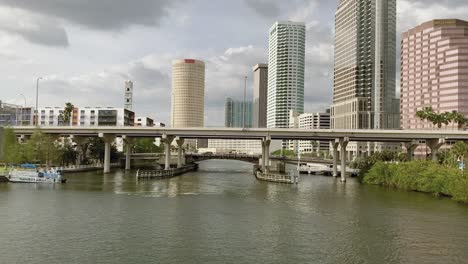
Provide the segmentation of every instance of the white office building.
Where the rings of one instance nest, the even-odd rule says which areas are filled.
[[[294,111],[290,110],[290,128],[308,129],[312,130],[323,129],[330,129],[330,111],[313,113],[306,113],[298,115]],[[329,141],[321,141],[301,140],[299,141],[289,141],[289,147],[291,150],[298,151],[303,154],[310,153],[329,152]]]
[[[285,128],[289,127],[289,111],[294,110],[302,114],[304,110],[304,81],[305,59],[305,41],[306,28],[304,23],[292,22],[277,22],[270,28],[269,35],[268,81],[267,98],[267,128]]]

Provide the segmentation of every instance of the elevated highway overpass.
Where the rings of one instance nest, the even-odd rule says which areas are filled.
[[[349,141],[366,142],[392,142],[405,144],[409,154],[417,147],[420,141],[424,140],[432,151],[432,158],[436,158],[437,150],[447,141],[468,140],[468,131],[450,130],[358,130],[346,129],[342,130],[330,129],[311,130],[299,129],[285,129],[251,128],[247,129],[237,128],[176,128],[132,127],[73,127],[69,126],[47,127],[39,127],[43,133],[61,136],[70,136],[75,139],[86,137],[102,137],[105,143],[105,161],[104,171],[108,172],[110,168],[110,144],[117,137],[122,137],[127,143],[126,158],[126,168],[130,169],[130,159],[132,140],[136,138],[149,137],[160,137],[165,145],[165,166],[169,168],[170,146],[175,140],[178,147],[178,166],[182,166],[182,147],[185,139],[245,139],[262,141],[262,170],[268,170],[270,152],[269,148],[271,140],[312,140],[331,141],[334,151],[334,175],[337,175],[338,149],[340,149],[342,167],[345,171],[346,147]],[[12,127],[16,135],[28,137],[34,133],[37,127],[24,127]],[[346,174],[342,171],[342,175]]]

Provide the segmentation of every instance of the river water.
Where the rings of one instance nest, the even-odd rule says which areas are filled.
[[[63,185],[0,184],[0,263],[237,263],[468,263],[468,207],[444,198],[437,198],[430,195],[393,190],[372,186],[362,186],[352,179],[344,185],[334,178],[317,176],[302,176],[298,186],[259,182],[252,176],[250,164],[234,161],[211,160],[201,163],[199,171],[170,179],[136,181],[133,172],[116,171],[107,175],[95,172],[67,175],[69,182]]]

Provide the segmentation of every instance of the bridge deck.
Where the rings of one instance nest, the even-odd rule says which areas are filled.
[[[295,129],[278,129],[256,128],[247,129],[235,128],[159,128],[137,127],[40,127],[43,133],[64,135],[87,136],[97,136],[107,134],[118,136],[137,137],[160,137],[163,135],[169,135],[184,138],[236,139],[243,139],[260,140],[267,137],[276,140],[332,140],[347,137],[352,141],[396,142],[404,142],[416,139],[426,140],[443,138],[449,140],[468,140],[468,131],[452,130],[349,130],[323,129],[317,130]],[[33,134],[37,127],[13,127],[16,134],[25,135],[29,135]]]

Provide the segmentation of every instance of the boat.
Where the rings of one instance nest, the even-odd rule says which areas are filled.
[[[62,178],[60,170],[56,169],[52,169],[44,170],[37,168],[37,166],[33,164],[23,164],[18,168],[13,168],[9,173],[8,178],[10,182],[27,183],[65,183],[66,179]]]
[[[325,173],[329,171],[330,169],[327,165],[315,163],[308,163],[301,165],[299,168],[300,173],[309,173],[307,174],[316,173],[314,174],[321,173]]]

